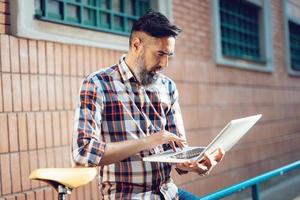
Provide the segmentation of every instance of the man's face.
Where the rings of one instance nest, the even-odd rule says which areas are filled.
[[[142,45],[144,45],[143,51],[139,54],[137,61],[138,68],[139,70],[138,77],[141,84],[142,85],[148,85],[154,83],[157,79],[159,71],[163,70],[164,68],[168,66],[168,58],[174,54],[175,42],[175,38],[173,37],[165,37],[163,38],[152,38]]]

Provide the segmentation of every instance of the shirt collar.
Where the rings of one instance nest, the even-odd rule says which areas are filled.
[[[121,76],[124,81],[128,81],[133,78],[135,80],[136,80],[133,74],[129,68],[125,61],[125,58],[126,54],[124,54],[124,56],[123,54],[119,60],[119,65],[118,65]]]

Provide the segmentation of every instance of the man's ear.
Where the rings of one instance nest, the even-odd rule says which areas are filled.
[[[135,52],[139,52],[142,47],[141,40],[139,37],[133,37],[132,40],[131,45],[131,49]]]

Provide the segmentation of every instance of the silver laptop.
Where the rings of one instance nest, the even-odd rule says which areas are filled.
[[[231,120],[223,129],[212,141],[207,147],[186,147],[175,152],[171,150],[149,156],[143,158],[143,161],[156,162],[182,163],[191,160],[201,160],[205,153],[210,154],[220,147],[226,152],[230,150],[248,131],[261,117],[263,115],[259,114],[243,118]]]

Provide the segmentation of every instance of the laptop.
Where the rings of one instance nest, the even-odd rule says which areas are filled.
[[[192,160],[200,160],[204,157],[204,153],[211,154],[220,147],[226,152],[230,150],[248,131],[261,117],[263,115],[260,114],[247,117],[231,120],[223,129],[210,143],[207,147],[186,147],[183,149],[177,149],[175,153],[172,149],[161,153],[155,154],[149,156],[143,157],[143,161],[154,162],[180,163],[183,163]]]

